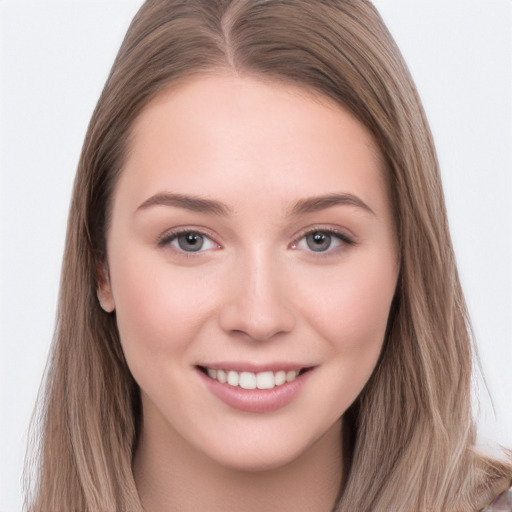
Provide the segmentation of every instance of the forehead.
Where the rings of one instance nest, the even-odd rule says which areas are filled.
[[[380,154],[368,130],[351,115],[333,101],[296,86],[228,74],[206,75],[184,83],[158,94],[141,113],[134,124],[130,139],[128,155],[118,187],[122,193],[129,192],[141,201],[146,196],[163,191],[220,196],[236,205],[239,199],[257,198],[259,193],[274,195],[283,206],[295,195],[318,195],[341,190],[365,196],[370,201],[382,208],[385,194],[384,168]]]

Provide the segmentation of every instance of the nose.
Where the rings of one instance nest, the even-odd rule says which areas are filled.
[[[254,257],[249,261],[232,270],[227,288],[228,296],[220,312],[220,323],[223,330],[231,334],[237,334],[256,341],[263,341],[271,339],[277,335],[287,333],[293,330],[296,320],[292,306],[288,299],[291,293],[290,286],[277,264],[270,258]]]

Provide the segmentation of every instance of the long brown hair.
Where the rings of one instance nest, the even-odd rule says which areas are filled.
[[[131,467],[141,415],[138,388],[128,369],[120,345],[115,318],[102,310],[95,295],[105,259],[105,233],[109,220],[110,199],[126,155],[132,125],[140,112],[158,93],[176,83],[222,69],[297,85],[335,100],[370,130],[385,160],[400,249],[401,269],[381,359],[370,381],[346,415],[346,427],[352,441],[349,474],[340,495],[337,511],[407,512],[416,511],[474,512],[507,485],[512,470],[507,463],[486,459],[474,451],[474,429],[471,406],[472,348],[471,333],[450,239],[437,160],[431,134],[412,79],[396,45],[371,2],[361,0],[147,0],[131,24],[91,120],[78,167],[69,218],[56,329],[35,427],[42,430],[36,467],[37,479],[26,504],[31,512],[141,512]]]

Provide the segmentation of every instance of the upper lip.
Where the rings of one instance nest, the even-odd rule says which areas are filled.
[[[267,371],[271,371],[275,372],[284,370],[285,371],[299,370],[311,368],[315,365],[290,362],[274,362],[264,363],[242,362],[236,362],[226,361],[224,362],[206,363],[197,365],[198,367],[219,370],[219,369],[226,370],[230,370],[240,372],[248,372],[257,373]]]

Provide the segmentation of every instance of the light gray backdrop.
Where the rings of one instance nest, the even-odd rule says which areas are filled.
[[[73,176],[87,124],[123,35],[141,1],[27,0],[0,0],[0,401],[0,512],[21,511],[20,477],[23,461],[27,427],[40,382],[52,332],[68,204]],[[512,447],[512,7],[511,0],[375,0],[403,52],[418,85],[435,137],[441,162],[450,222],[463,284],[472,315],[484,372],[495,403],[496,421],[486,393],[481,393],[481,433]]]

